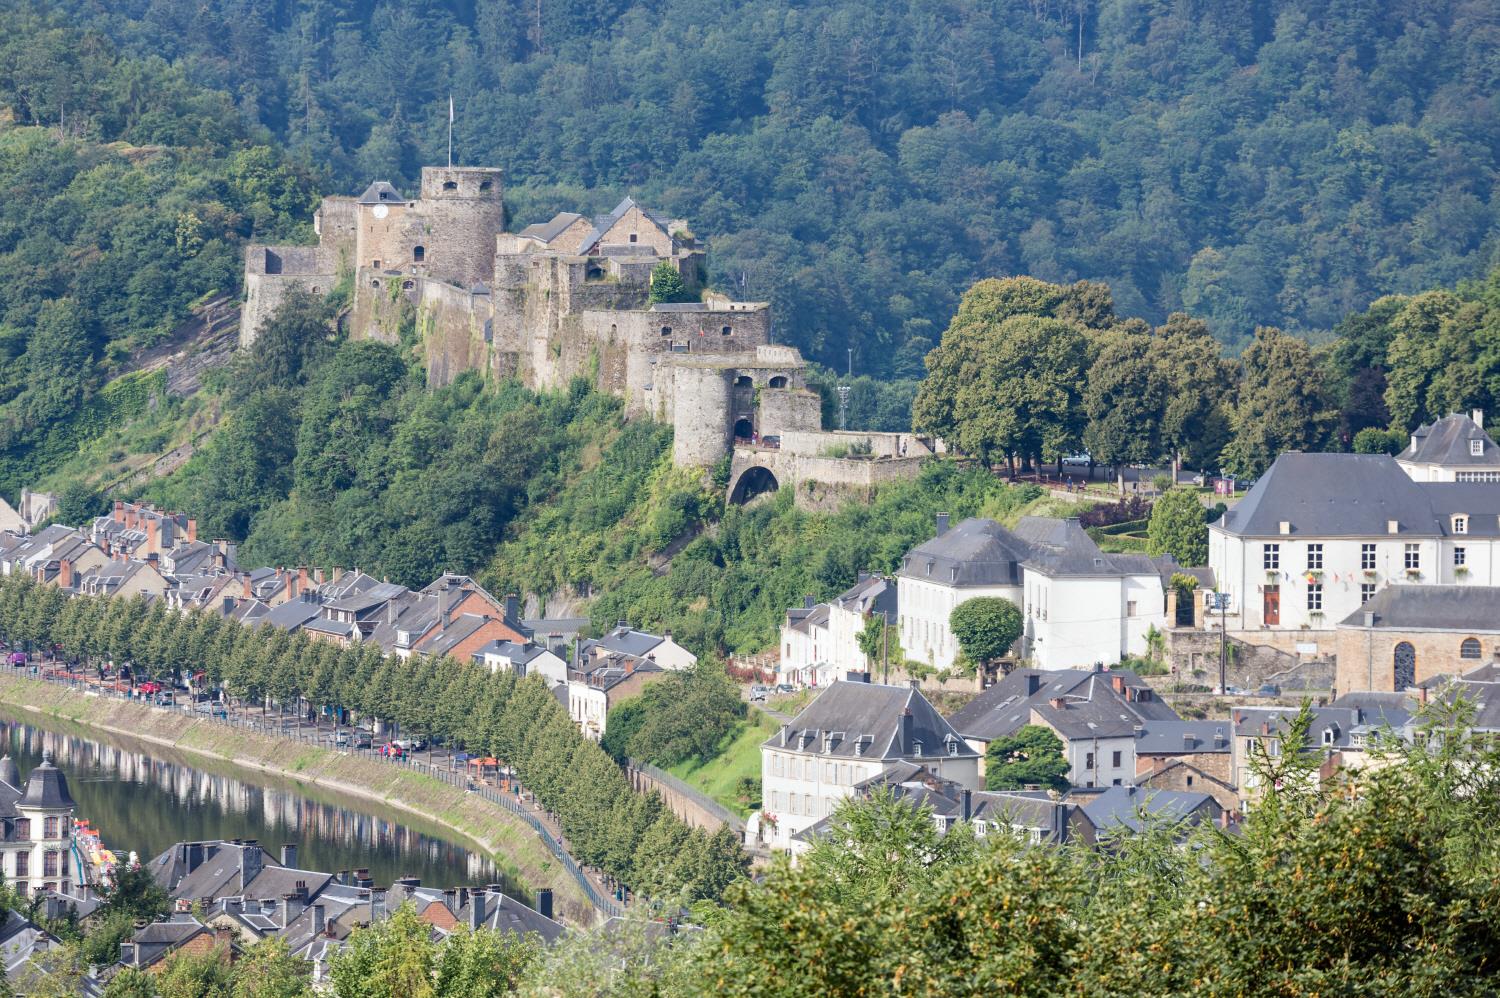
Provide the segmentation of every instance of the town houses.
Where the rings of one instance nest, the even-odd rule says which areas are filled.
[[[0,575],[22,575],[72,594],[142,598],[178,611],[196,610],[218,614],[253,628],[270,627],[343,646],[366,644],[396,658],[430,657],[477,663],[491,670],[539,676],[570,710],[581,729],[592,737],[602,737],[607,709],[622,697],[634,695],[648,678],[694,667],[696,657],[666,634],[657,636],[621,623],[598,639],[582,638],[587,621],[522,620],[518,596],[496,597],[470,576],[446,573],[417,590],[354,570],[269,567],[246,569],[239,564],[236,544],[222,540],[200,541],[195,518],[131,502],[115,501],[111,510],[82,529],[53,524],[34,534],[0,530]]]

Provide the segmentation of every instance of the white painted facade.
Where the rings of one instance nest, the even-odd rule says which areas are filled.
[[[1105,787],[1113,785],[1133,785],[1136,773],[1135,739],[1131,737],[1111,737],[1113,738],[1073,739],[1063,738],[1066,757],[1070,765],[1068,780],[1073,786],[1090,787]]]
[[[1146,636],[1151,627],[1165,630],[1165,596],[1159,574],[1096,577],[1074,576],[1054,578],[1027,565],[1023,573],[1024,611],[1027,629],[1023,653],[1040,669],[1058,669],[1117,662],[1127,655],[1143,655],[1147,651]]]
[[[776,818],[775,834],[770,841],[775,848],[788,848],[792,836],[831,814],[841,800],[851,795],[855,785],[878,775],[888,765],[879,759],[857,760],[824,758],[815,753],[762,748],[762,824],[770,814]]]
[[[779,650],[778,681],[795,685],[819,685],[816,681],[819,675],[832,669],[829,654],[831,642],[827,620],[829,608],[826,603],[805,608],[806,614],[782,626]]]
[[[581,680],[568,680],[568,705],[570,717],[584,736],[596,741],[601,740],[606,730],[606,721],[608,702],[606,691]]]
[[[1023,607],[1022,586],[990,586],[956,587],[929,579],[920,579],[902,575],[898,579],[899,622],[902,646],[907,657],[941,670],[953,668],[959,653],[958,644],[949,627],[949,620],[953,609],[962,602],[979,597],[1001,597]]]
[[[550,687],[567,681],[567,664],[562,658],[549,650],[542,650],[523,665],[526,675],[540,675]],[[487,647],[475,655],[492,673],[516,671],[516,665],[511,656],[503,650]]]

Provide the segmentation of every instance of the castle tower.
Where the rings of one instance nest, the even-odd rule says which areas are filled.
[[[673,379],[672,419],[674,430],[674,463],[680,466],[709,466],[729,453],[731,401],[731,372],[721,367],[684,364],[670,364],[670,374]]]
[[[423,167],[419,208],[425,224],[427,242],[413,248],[413,263],[419,270],[443,282],[465,288],[493,280],[497,235],[504,230],[504,207],[500,169],[486,167]]]

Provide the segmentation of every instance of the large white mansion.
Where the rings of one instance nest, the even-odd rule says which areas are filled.
[[[1481,416],[1451,415],[1413,433],[1411,445],[1398,456],[1291,452],[1282,454],[1241,502],[1210,527],[1209,560],[1220,590],[1231,597],[1225,627],[1252,642],[1295,645],[1297,652],[1322,654],[1332,651],[1332,629],[1389,584],[1500,586],[1500,450],[1482,428]]]

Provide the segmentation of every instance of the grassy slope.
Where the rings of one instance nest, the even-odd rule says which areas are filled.
[[[761,711],[752,709],[748,718],[727,736],[717,755],[706,763],[691,761],[672,767],[670,773],[709,796],[736,814],[747,817],[751,811],[738,798],[738,785],[740,780],[747,777],[758,778],[761,774],[760,745],[777,730],[777,722]]]
[[[513,815],[457,788],[422,774],[373,760],[285,740],[131,702],[91,696],[48,683],[3,674],[0,678],[0,702],[28,713],[72,723],[93,733],[102,732],[151,743],[151,754],[161,754],[160,747],[194,756],[185,762],[196,767],[214,763],[272,774],[290,781],[297,792],[316,799],[342,794],[346,799],[334,802],[364,810],[394,811],[396,819],[410,824],[407,814],[417,815],[436,827],[459,833],[481,847],[519,884],[553,887],[561,916],[576,924],[593,924],[594,910],[574,881],[530,829]]]

